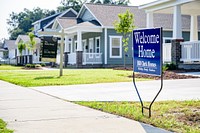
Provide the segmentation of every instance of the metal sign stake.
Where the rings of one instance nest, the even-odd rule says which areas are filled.
[[[133,83],[135,88],[140,101],[142,109],[142,113],[144,116],[144,109],[148,109],[149,111],[149,119],[151,116],[151,108],[156,99],[160,93],[163,87],[163,72],[161,75],[161,84],[160,88],[158,92],[150,104],[149,107],[145,107],[139,92],[137,88],[136,82],[135,79],[135,74],[133,71]]]

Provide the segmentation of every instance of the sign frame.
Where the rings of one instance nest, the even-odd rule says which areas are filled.
[[[144,106],[144,104],[141,97],[136,84],[135,76],[135,72],[137,72],[138,72],[137,70],[135,71],[135,67],[134,66],[135,66],[134,61],[135,63],[134,55],[135,57],[134,53],[139,51],[135,51],[134,46],[134,41],[135,43],[134,36],[134,29],[132,33],[133,50],[133,82],[135,88],[141,104],[142,109],[142,113],[144,116],[144,109],[147,109],[149,112],[149,119],[151,116],[151,108],[156,99],[160,93],[163,87],[163,75],[162,68],[163,64],[162,60],[163,56],[161,55],[163,55],[162,48],[163,44],[162,39],[163,38],[162,33],[162,27],[160,28],[143,29],[139,29],[136,31],[141,30],[151,30],[153,29],[160,30],[160,35],[159,33],[160,37],[159,39],[160,41],[160,48],[159,46],[160,51],[159,58],[160,56],[159,62],[160,60],[159,64],[160,62],[159,67],[161,68],[157,70],[159,70],[159,73],[150,73],[144,72],[144,73],[140,71],[139,72],[140,73],[146,74],[149,75],[153,75],[160,76],[161,78],[161,83],[160,88],[156,95],[148,107]],[[151,51],[149,50],[151,52],[153,53],[148,54],[149,59],[150,58],[154,57],[154,53],[157,51],[153,51],[151,48]]]

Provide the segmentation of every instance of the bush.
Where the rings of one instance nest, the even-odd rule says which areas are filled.
[[[27,68],[31,68],[31,64],[26,64],[25,67]]]
[[[171,64],[166,64],[166,66],[168,69],[169,70],[176,70],[177,69],[177,65],[173,64],[175,63],[169,63]]]
[[[45,63],[41,63],[41,66],[44,67],[47,65]]]
[[[163,64],[162,70],[163,72],[168,70],[168,68],[166,64],[164,66]]]
[[[35,68],[35,64],[31,64],[31,68]]]
[[[35,67],[36,68],[40,68],[42,66],[40,64],[36,64]]]

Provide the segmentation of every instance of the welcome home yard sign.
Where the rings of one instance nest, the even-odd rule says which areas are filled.
[[[162,28],[152,28],[150,29],[144,29],[134,30],[133,33],[133,71],[136,72],[153,75],[156,75],[161,76],[162,72]]]

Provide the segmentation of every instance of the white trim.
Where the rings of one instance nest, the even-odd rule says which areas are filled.
[[[122,58],[122,36],[109,36],[110,44],[110,58]],[[119,52],[119,56],[113,56],[112,53],[112,40],[113,38],[117,38],[120,39],[120,43],[119,50],[120,54]]]
[[[87,44],[87,39],[83,39],[82,42],[83,47],[82,45],[83,49],[83,53],[86,53],[85,44],[86,46]],[[84,43],[85,45],[83,45]]]
[[[105,50],[104,51],[105,56],[104,59],[104,63],[107,64],[107,56],[108,52],[107,49],[108,45],[107,44],[107,28],[105,28],[104,39],[105,42],[104,43]]]
[[[94,38],[89,38],[89,54],[90,52],[89,58],[92,58],[93,57],[92,53],[94,53]],[[91,41],[92,43],[93,44],[90,43]],[[93,51],[90,51],[91,50]]]

